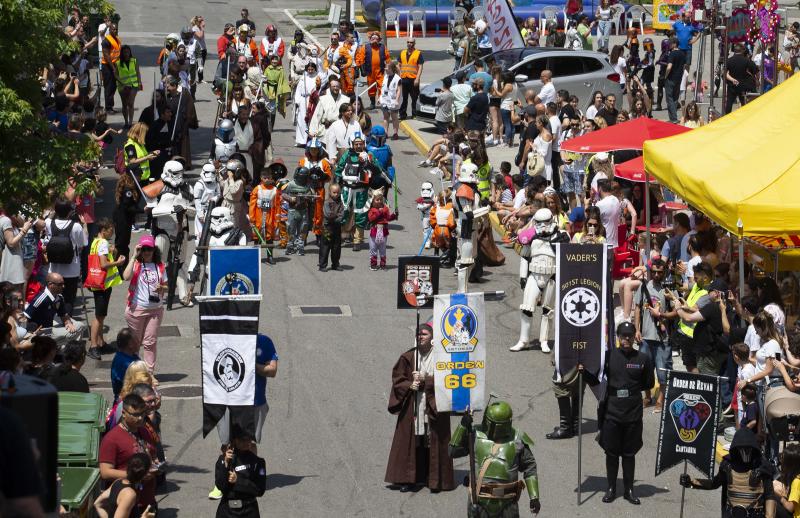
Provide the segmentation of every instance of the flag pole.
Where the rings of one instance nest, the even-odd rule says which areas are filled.
[[[581,471],[582,457],[582,421],[583,399],[583,365],[578,365],[578,380],[579,402],[578,431],[577,429],[578,437],[578,471],[577,500],[577,505],[581,506],[581,483],[582,475]]]
[[[680,518],[683,518],[684,514],[684,510],[685,498],[686,487],[682,486],[681,498],[680,513]],[[684,466],[683,475],[687,474],[687,467],[688,463],[687,459],[684,459]]]
[[[420,315],[419,308],[417,305],[416,310],[416,325],[414,331],[414,341],[415,345],[414,350],[414,372],[418,371],[418,353],[419,337]],[[416,430],[418,415],[418,409],[417,396],[418,395],[414,394],[414,420],[415,432],[416,434]]]

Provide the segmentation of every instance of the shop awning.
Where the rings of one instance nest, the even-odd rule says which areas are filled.
[[[647,175],[650,179],[646,179],[644,167],[643,157],[640,156],[631,160],[615,165],[615,176],[632,182],[643,183],[647,181],[651,183],[657,183],[656,179],[651,175]]]
[[[641,150],[645,141],[664,138],[692,131],[691,129],[667,122],[652,119],[645,117],[642,117],[621,123],[568,140],[559,145],[561,150],[579,153],[594,153],[627,150]]]

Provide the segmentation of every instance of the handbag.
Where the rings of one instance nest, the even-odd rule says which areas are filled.
[[[528,153],[526,168],[527,168],[527,173],[529,177],[533,177],[542,174],[545,168],[544,157],[535,150]]]
[[[88,258],[88,266],[87,268],[88,272],[84,283],[84,287],[93,290],[100,291],[105,290],[105,283],[107,272],[101,267],[99,254],[91,254]]]

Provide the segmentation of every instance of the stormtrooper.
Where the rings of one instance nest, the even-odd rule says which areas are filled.
[[[212,162],[207,162],[203,167],[200,175],[200,179],[193,185],[192,192],[196,214],[195,213],[194,226],[195,235],[199,240],[201,237],[206,215],[208,214],[208,209],[216,204],[220,198],[221,194],[219,185],[217,181],[216,170]]]
[[[224,119],[220,122],[214,142],[214,154],[213,158],[224,164],[228,162],[232,154],[238,151],[237,143],[235,137],[234,123],[228,119]]]
[[[519,239],[523,245],[520,262],[520,282],[523,289],[523,300],[520,306],[521,314],[521,329],[519,341],[508,349],[512,351],[519,351],[528,347],[533,313],[537,305],[542,307],[542,315],[539,338],[541,350],[546,353],[551,352],[547,342],[549,327],[554,315],[556,258],[555,243],[567,243],[570,237],[559,229],[551,211],[546,208],[541,208],[533,215],[535,235],[526,244],[524,236]]]
[[[207,247],[242,246],[246,245],[246,235],[239,229],[235,227],[232,215],[230,209],[226,207],[214,207],[211,212]],[[206,251],[205,266],[201,265],[199,271],[195,272],[198,267],[197,260],[197,254],[193,255],[190,262],[189,270],[195,276],[199,277],[200,273],[208,274],[208,257]]]
[[[162,257],[167,264],[168,277],[175,280],[179,298],[187,305],[185,301],[187,293],[187,275],[184,267],[186,250],[183,244],[184,237],[188,232],[188,219],[195,215],[195,209],[192,204],[193,196],[183,177],[184,167],[180,162],[171,159],[164,166],[161,178],[164,183],[164,187],[152,212],[154,223],[153,231],[157,247]],[[170,257],[170,249],[175,253]],[[169,308],[172,300],[168,300]]]
[[[422,227],[423,237],[425,240],[425,248],[430,248],[430,236],[426,236],[430,230],[430,211],[434,204],[434,190],[432,182],[425,182],[421,183],[420,192],[420,197],[415,200],[417,209],[420,211]]]
[[[457,227],[459,257],[457,263],[458,285],[457,292],[466,294],[468,281],[476,260],[478,250],[476,245],[477,233],[475,226],[475,220],[486,216],[490,210],[489,205],[481,207],[480,198],[477,192],[478,176],[477,177],[478,166],[470,162],[463,162],[459,171],[459,186],[455,193],[456,203],[459,215]]]

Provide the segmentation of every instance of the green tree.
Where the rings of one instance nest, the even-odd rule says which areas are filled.
[[[114,8],[105,0],[0,0],[0,111],[0,206],[12,213],[20,209],[37,210],[48,204],[49,195],[53,192],[63,192],[73,165],[79,161],[97,159],[100,150],[92,142],[78,142],[53,133],[49,124],[42,114],[42,91],[39,79],[42,70],[64,53],[77,48],[62,31],[68,9],[75,5],[84,13],[111,13]]]

